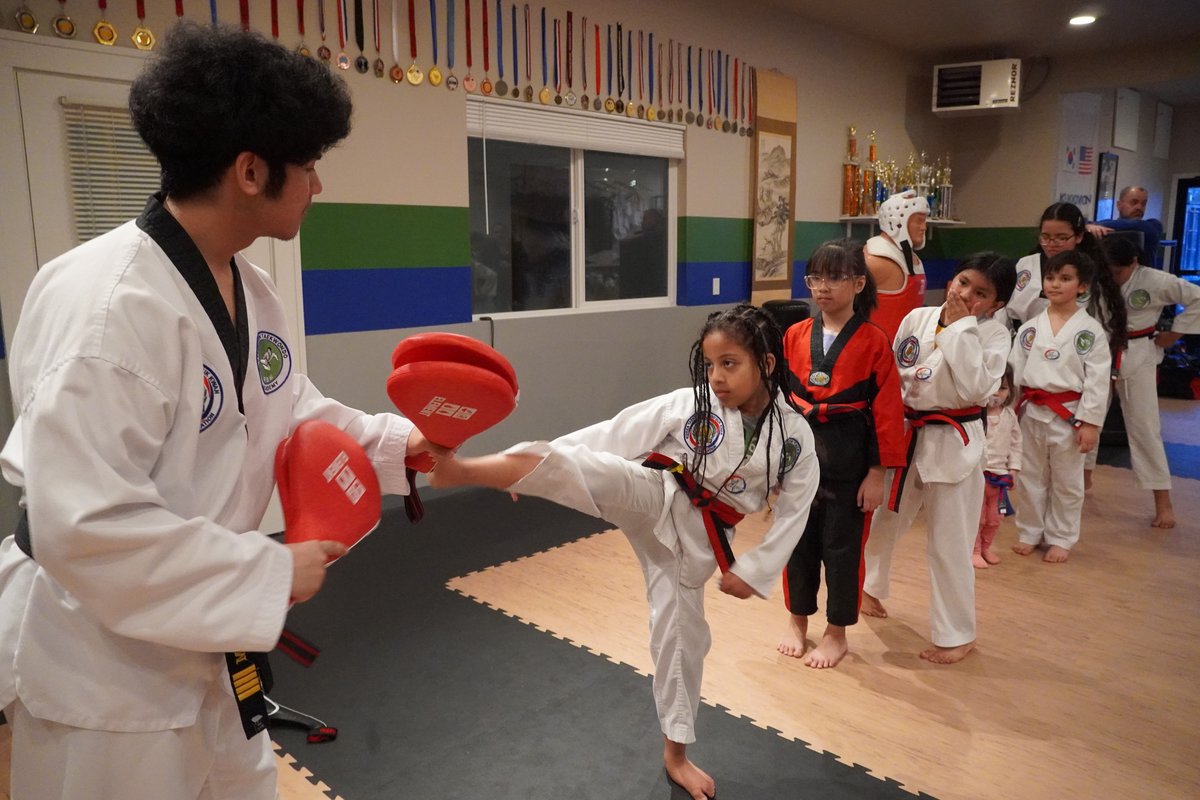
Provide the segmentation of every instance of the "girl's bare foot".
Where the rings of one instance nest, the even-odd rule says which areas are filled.
[[[686,756],[686,745],[664,738],[664,764],[669,778],[689,793],[694,800],[706,800],[715,796],[715,783],[709,775],[694,765]]]
[[[860,611],[863,615],[881,618],[887,618],[888,614],[887,610],[879,600],[864,591],[862,594],[862,599]]]
[[[1055,545],[1051,545],[1044,554],[1043,561],[1051,563],[1058,563],[1067,562],[1069,555],[1069,550]]]
[[[921,658],[937,664],[951,664],[959,662],[975,648],[975,641],[955,647],[941,647],[935,645],[919,654]]]
[[[819,644],[804,660],[804,665],[817,669],[822,669],[836,667],[849,650],[844,627],[830,624],[826,629]]]
[[[1028,555],[1035,549],[1035,545],[1019,542],[1012,547],[1013,552],[1022,556]]]
[[[994,565],[1000,563],[1000,558],[989,548],[983,548],[980,552],[987,564]]]
[[[808,623],[808,616],[792,614],[790,618],[788,628],[777,646],[777,650],[784,655],[797,658],[804,656],[807,650],[806,636]]]
[[[980,569],[986,569],[989,565],[982,555],[981,553],[974,553],[972,559],[972,563],[975,568]]]
[[[1174,514],[1169,490],[1154,490],[1153,493],[1155,501],[1155,518],[1152,523],[1152,527],[1167,529],[1174,528],[1176,524],[1176,520]]]

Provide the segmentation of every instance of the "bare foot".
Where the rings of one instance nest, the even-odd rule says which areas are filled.
[[[848,651],[848,646],[844,627],[830,624],[826,629],[819,644],[804,660],[805,665],[815,669],[822,669],[836,667]]]
[[[989,565],[982,555],[981,553],[975,553],[972,558],[972,563],[975,568],[980,569],[986,569]]]
[[[1084,470],[1084,485],[1085,491],[1091,490],[1093,483],[1093,470]]]
[[[797,658],[804,656],[807,650],[806,636],[808,623],[808,616],[792,614],[790,618],[788,628],[777,646],[777,650],[784,655]]]
[[[1152,523],[1152,527],[1167,529],[1174,528],[1176,524],[1172,503],[1169,490],[1153,490],[1155,502],[1155,518]]]
[[[689,793],[694,800],[706,800],[715,796],[715,782],[709,775],[694,765],[686,756],[686,745],[665,739],[664,754],[664,764],[669,778]]]
[[[975,641],[955,647],[941,647],[935,645],[919,654],[921,658],[937,664],[952,664],[960,661],[975,648]]]
[[[1047,550],[1043,557],[1043,562],[1056,563],[1067,562],[1069,555],[1069,550],[1052,544]]]
[[[887,618],[888,614],[887,610],[879,600],[864,591],[862,595],[862,600],[860,609],[861,613],[867,616],[882,618]]]
[[[1013,552],[1019,555],[1024,556],[1028,555],[1035,549],[1035,545],[1019,542],[1012,547]]]
[[[1000,558],[989,548],[983,548],[980,552],[987,564],[992,565],[1000,564]]]

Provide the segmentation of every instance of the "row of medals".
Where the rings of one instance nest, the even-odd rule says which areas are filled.
[[[540,104],[574,107],[578,104],[582,110],[602,111],[639,119],[691,125],[747,137],[753,134],[753,127],[718,115],[705,115],[680,108],[658,109],[651,105],[610,97],[590,97],[586,94],[579,97],[571,90],[564,96],[544,86],[536,93]],[[487,76],[479,84],[469,73],[461,82],[465,92],[474,93],[477,89],[484,94],[532,102],[534,97],[533,85],[510,87],[502,78],[493,84]],[[414,86],[422,83],[427,77],[415,62],[405,70],[398,65],[393,66],[388,74],[393,83],[400,84],[406,80]],[[110,22],[102,18],[93,28],[93,37],[102,45],[113,46],[117,39],[117,32]],[[58,37],[68,39],[76,37],[77,29],[70,17],[61,14],[52,20],[52,30]],[[444,84],[450,90],[456,90],[461,83],[453,73],[444,76],[436,64],[428,72],[428,82],[435,87]],[[140,50],[151,50],[155,43],[154,33],[140,24],[131,35],[132,43]],[[14,15],[19,28],[26,33],[36,33],[40,24],[28,9],[22,8]],[[366,56],[360,54],[354,61],[355,70],[364,74],[373,68]],[[352,61],[346,53],[338,53],[335,63],[339,69],[348,70]],[[320,60],[328,64],[334,59],[328,46],[321,45],[317,54]],[[374,74],[381,79],[386,68],[382,59],[377,57],[373,65]],[[302,43],[296,50],[300,54],[311,58],[312,52]]]
[[[100,45],[114,46],[119,36],[114,26],[105,19],[100,19],[92,29],[93,36]],[[66,39],[73,39],[77,34],[77,28],[73,20],[63,12],[51,20],[51,28],[56,36]],[[153,32],[140,23],[131,35],[131,41],[140,50],[151,50],[156,42]],[[35,34],[39,28],[39,22],[27,8],[23,7],[13,15],[20,30],[29,34]]]
[[[703,114],[680,108],[659,109],[649,105],[624,101],[620,98],[577,96],[572,90],[563,95],[544,85],[535,95],[542,105],[577,106],[583,110],[601,111],[640,119],[692,125],[735,135],[750,136],[754,133],[752,127],[716,114],[706,118]],[[451,92],[459,87],[460,81],[453,73],[444,76],[438,65],[431,67],[427,76],[415,62],[405,70],[397,64],[387,73],[394,84],[400,85],[405,81],[415,86],[427,80],[433,86],[445,85]],[[485,95],[493,95],[531,103],[535,97],[533,85],[510,87],[502,78],[493,84],[487,76],[480,83],[470,73],[461,80],[463,89],[471,94],[478,90]],[[326,63],[335,63],[338,68],[348,70],[351,64],[350,56],[340,52],[335,59],[329,48],[322,44],[317,53],[320,60]],[[359,55],[353,63],[357,72],[366,74],[373,66],[365,55]],[[386,68],[382,58],[377,58],[373,65],[375,77],[384,78]],[[298,53],[305,56],[313,55],[302,43],[297,49]]]

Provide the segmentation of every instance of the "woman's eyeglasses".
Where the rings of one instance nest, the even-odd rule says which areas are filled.
[[[839,286],[847,281],[851,280],[855,276],[845,275],[844,274],[831,276],[823,275],[806,275],[804,281],[807,288],[812,289],[821,288],[828,284],[831,288]]]
[[[1052,244],[1061,245],[1069,243],[1077,237],[1073,234],[1043,234],[1038,236],[1040,244]]]

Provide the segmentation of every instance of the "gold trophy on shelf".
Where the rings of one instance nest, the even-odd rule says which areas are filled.
[[[946,166],[940,170],[938,181],[938,217],[945,220],[954,220],[952,196],[953,186],[951,178],[951,169],[949,165],[949,157],[947,153]]]
[[[841,216],[856,216],[858,212],[860,192],[859,179],[859,165],[857,149],[856,127],[849,127],[847,154],[844,159],[843,163]]]
[[[873,129],[869,135],[868,161],[862,170],[860,200],[858,206],[858,216],[873,216],[876,212],[876,197],[877,163],[876,133]]]

